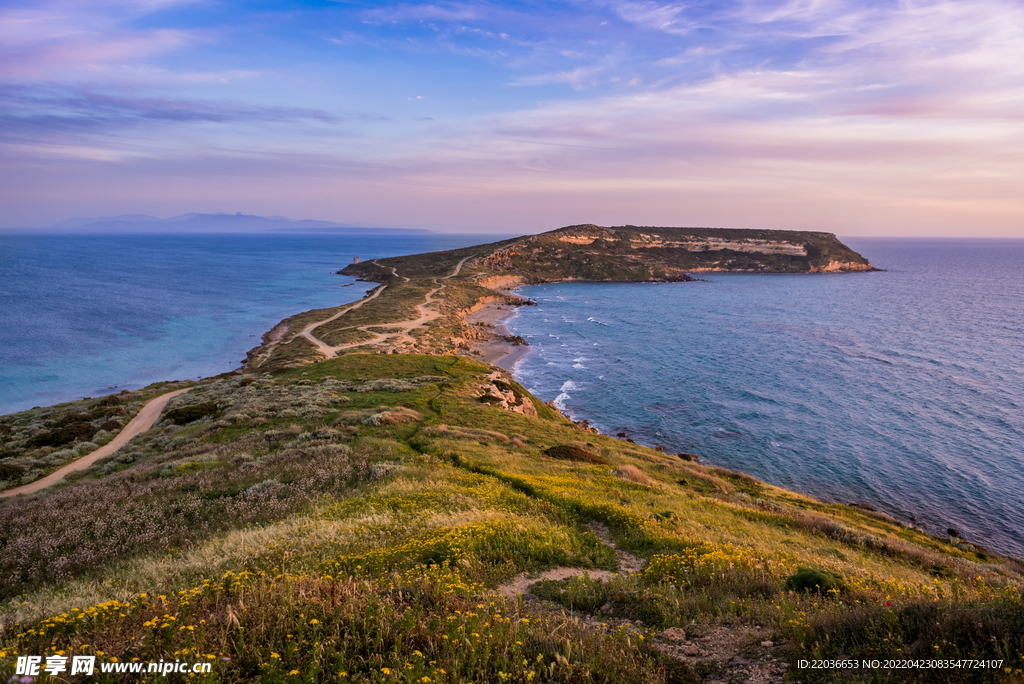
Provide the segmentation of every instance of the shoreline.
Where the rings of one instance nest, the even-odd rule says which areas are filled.
[[[483,328],[487,331],[484,339],[475,339],[469,344],[472,356],[510,372],[514,370],[515,365],[531,351],[530,345],[516,345],[504,339],[513,335],[506,323],[515,315],[518,305],[505,302],[490,302],[484,304],[482,308],[464,315],[465,321],[475,328]]]
[[[481,308],[461,315],[463,319],[479,336],[468,339],[468,348],[458,354],[488,363],[505,371],[514,378],[514,368],[533,348],[527,344],[518,345],[508,340],[513,334],[507,325],[520,307],[528,300],[510,290],[495,290],[504,296],[524,303],[518,303],[506,299],[482,303]],[[1,491],[0,499],[20,494],[29,494],[49,486],[69,472],[82,469],[115,451],[132,437],[148,428],[132,430],[137,419],[133,419],[111,443],[81,458],[67,464],[46,476],[29,484]],[[913,518],[908,522],[870,505],[831,500],[813,492],[773,484],[765,480],[769,486],[777,487],[827,503],[856,507],[941,540],[942,535],[917,526]],[[576,420],[567,410],[552,406],[563,416],[584,430],[632,443],[636,443],[621,434],[604,433],[589,424],[589,420]],[[174,396],[186,392],[192,388],[186,388],[158,397],[162,401],[160,409]],[[284,331],[278,332],[287,317],[265,334],[272,338],[277,331],[278,339]],[[725,468],[708,462],[702,455],[685,460],[702,461],[706,466]],[[248,370],[244,364],[222,374],[244,373]],[[1017,558],[1008,552],[999,551],[995,553],[1010,558]],[[986,553],[992,553],[986,547],[969,542]],[[147,410],[158,401],[152,400],[143,410]],[[378,287],[377,294],[385,288]],[[659,447],[640,444],[655,449]]]
[[[464,320],[475,329],[479,325],[486,326],[486,338],[470,340],[470,354],[461,354],[504,369],[516,382],[515,367],[533,348],[528,345],[517,346],[502,338],[514,335],[507,325],[521,304],[500,301],[485,303],[480,309],[463,315]],[[877,517],[923,533],[938,539],[944,539],[942,527],[960,526],[948,521],[940,524],[936,520],[942,517],[939,511],[931,511],[935,519],[931,525],[917,520],[923,511],[915,511],[915,516],[891,509],[884,502],[861,496],[850,499],[815,491],[811,488],[795,488],[757,477],[756,479],[766,484],[829,504],[853,507]],[[666,447],[634,441],[634,435],[627,436],[625,432],[603,431],[592,425],[588,418],[574,416],[566,408],[558,406],[552,401],[545,402],[580,429],[664,452]],[[1024,560],[1007,549],[995,550],[1001,545],[990,540],[978,542],[960,538],[958,532],[957,537],[984,553],[1015,559]],[[735,466],[716,463],[703,454],[686,453],[679,456],[709,467],[732,471]],[[504,295],[527,299],[521,294],[503,289],[497,291]]]

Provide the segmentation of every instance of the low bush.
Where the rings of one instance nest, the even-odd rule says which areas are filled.
[[[25,474],[25,468],[15,464],[0,462],[0,480],[16,480]]]
[[[165,418],[174,423],[181,425],[193,422],[202,418],[214,415],[219,412],[217,402],[211,401],[172,409],[165,414]]]
[[[830,592],[841,592],[846,590],[846,584],[842,576],[835,572],[805,567],[800,567],[795,574],[788,578],[786,584],[787,588],[799,592],[812,592],[822,594]]]
[[[74,422],[44,433],[33,436],[26,441],[25,446],[31,448],[44,447],[48,446],[57,447],[76,441],[89,439],[97,432],[97,428],[86,422]]]
[[[566,445],[553,446],[545,450],[544,454],[555,459],[607,465],[609,462],[602,457],[586,449],[572,445]]]

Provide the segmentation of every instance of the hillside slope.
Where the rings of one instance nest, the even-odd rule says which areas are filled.
[[[271,375],[238,373],[202,382],[172,401],[163,421],[73,483],[0,503],[0,677],[11,675],[16,655],[96,655],[99,662],[211,662],[211,674],[170,681],[267,682],[605,682],[609,684],[747,681],[1001,681],[1024,668],[1024,614],[1021,566],[959,540],[937,539],[869,510],[817,501],[750,478],[585,430],[562,417],[494,367],[456,356],[353,354]],[[800,659],[1000,659],[999,668],[947,670],[797,669]],[[125,675],[97,674],[86,681],[123,681]]]

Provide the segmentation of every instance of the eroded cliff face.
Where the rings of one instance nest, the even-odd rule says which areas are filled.
[[[519,286],[525,284],[525,277],[516,275],[507,275],[505,276],[481,276],[476,279],[477,284],[488,289],[499,290],[509,290]]]
[[[824,265],[813,266],[810,271],[815,273],[819,272],[823,273],[828,272],[872,271],[876,269],[869,263],[865,264],[861,263],[838,261],[833,260]]]

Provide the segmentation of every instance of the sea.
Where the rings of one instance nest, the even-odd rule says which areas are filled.
[[[844,240],[884,272],[806,275],[701,274],[701,282],[644,284],[555,284],[520,289],[540,306],[519,308],[509,326],[532,345],[515,369],[516,377],[539,396],[610,434],[623,432],[639,443],[699,455],[703,462],[749,473],[771,483],[831,501],[866,504],[939,535],[953,527],[965,538],[998,552],[1024,558],[1024,240],[890,240],[852,238]],[[141,387],[158,380],[206,377],[237,368],[245,355],[277,321],[296,312],[358,300],[371,285],[335,273],[355,257],[371,258],[455,248],[503,238],[495,235],[49,235],[0,233],[0,413]]]
[[[359,299],[376,284],[358,282],[335,272],[357,257],[365,259],[464,247],[500,239],[492,235],[414,233],[352,235],[324,234],[215,234],[81,235],[0,233],[0,414],[145,386],[156,381],[213,376],[239,367],[247,351],[260,343],[263,334],[287,316],[310,309],[334,306]]]
[[[866,504],[938,535],[955,528],[963,538],[1001,553],[1024,556],[1024,240],[844,239],[882,272],[795,275],[701,274],[701,283],[557,284],[520,288],[540,306],[519,308],[508,326],[533,346],[516,367],[516,376],[529,390],[609,434],[624,433],[641,444],[699,455],[702,462],[749,473],[770,483],[835,502]]]

